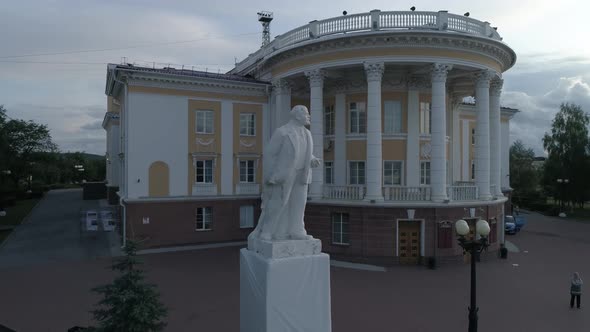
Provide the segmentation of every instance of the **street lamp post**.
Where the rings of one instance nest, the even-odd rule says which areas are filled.
[[[487,238],[490,232],[490,227],[486,220],[478,220],[476,224],[475,234],[473,239],[466,239],[466,236],[471,232],[468,223],[464,220],[458,220],[455,224],[456,231],[459,236],[459,245],[463,248],[464,252],[470,253],[471,257],[471,294],[469,312],[469,323],[468,332],[477,332],[478,318],[478,309],[476,302],[476,257],[484,250],[488,247],[488,243]],[[475,235],[479,235],[479,239],[475,239]]]

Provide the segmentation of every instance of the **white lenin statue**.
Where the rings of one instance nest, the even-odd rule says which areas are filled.
[[[262,212],[257,226],[249,237],[249,241],[256,239],[269,241],[278,240],[309,240],[313,238],[306,233],[303,219],[307,196],[308,186],[311,182],[311,172],[310,167],[318,167],[321,163],[320,159],[314,157],[312,153],[313,145],[311,133],[305,126],[310,124],[310,117],[308,109],[304,106],[298,104],[290,112],[291,121],[276,130],[264,152],[263,167],[265,174],[262,195]]]

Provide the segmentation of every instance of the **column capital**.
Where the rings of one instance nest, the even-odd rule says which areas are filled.
[[[453,66],[449,64],[435,63],[434,63],[431,68],[431,78],[432,82],[446,82],[448,72],[452,69]]]
[[[493,78],[490,83],[490,95],[493,96],[498,97],[500,96],[502,91],[503,85],[504,80],[496,77],[497,78]]]
[[[324,80],[325,76],[325,71],[322,69],[314,69],[312,70],[306,71],[304,72],[305,76],[309,79],[310,85],[312,87],[322,87],[323,85]]]
[[[430,88],[431,84],[429,83],[431,83],[426,77],[414,76],[415,77],[410,77],[407,81],[407,83],[408,89],[413,90]]]
[[[477,88],[489,88],[490,86],[490,80],[495,76],[495,72],[490,70],[482,70],[480,71],[475,73],[473,77]]]
[[[285,94],[290,92],[292,87],[292,85],[288,80],[284,79],[276,79],[272,81],[272,85],[273,89],[276,94]]]
[[[367,81],[381,81],[384,71],[384,63],[382,62],[365,62],[364,64],[365,74],[366,72]]]

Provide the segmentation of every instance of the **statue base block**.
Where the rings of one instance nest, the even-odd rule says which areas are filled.
[[[316,255],[321,253],[321,240],[312,238],[307,240],[279,240],[269,241],[256,238],[248,238],[248,250],[256,252],[265,258],[273,259],[300,256]]]
[[[329,255],[322,253],[307,255],[291,255],[281,258],[271,258],[246,248],[240,250],[240,332],[266,332],[299,331],[331,332],[330,272],[330,266]],[[283,247],[284,242],[307,242],[298,245],[314,247],[314,240],[289,240],[278,242],[283,244],[269,247],[277,249],[277,251],[263,249],[261,253],[281,255],[279,248]],[[255,240],[259,243],[266,241]],[[309,248],[305,250],[315,251]],[[277,242],[268,242],[273,244]]]

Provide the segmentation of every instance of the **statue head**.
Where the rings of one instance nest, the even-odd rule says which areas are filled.
[[[300,105],[295,105],[290,112],[291,119],[303,126],[307,126],[310,125],[310,115],[308,110],[306,106]]]

